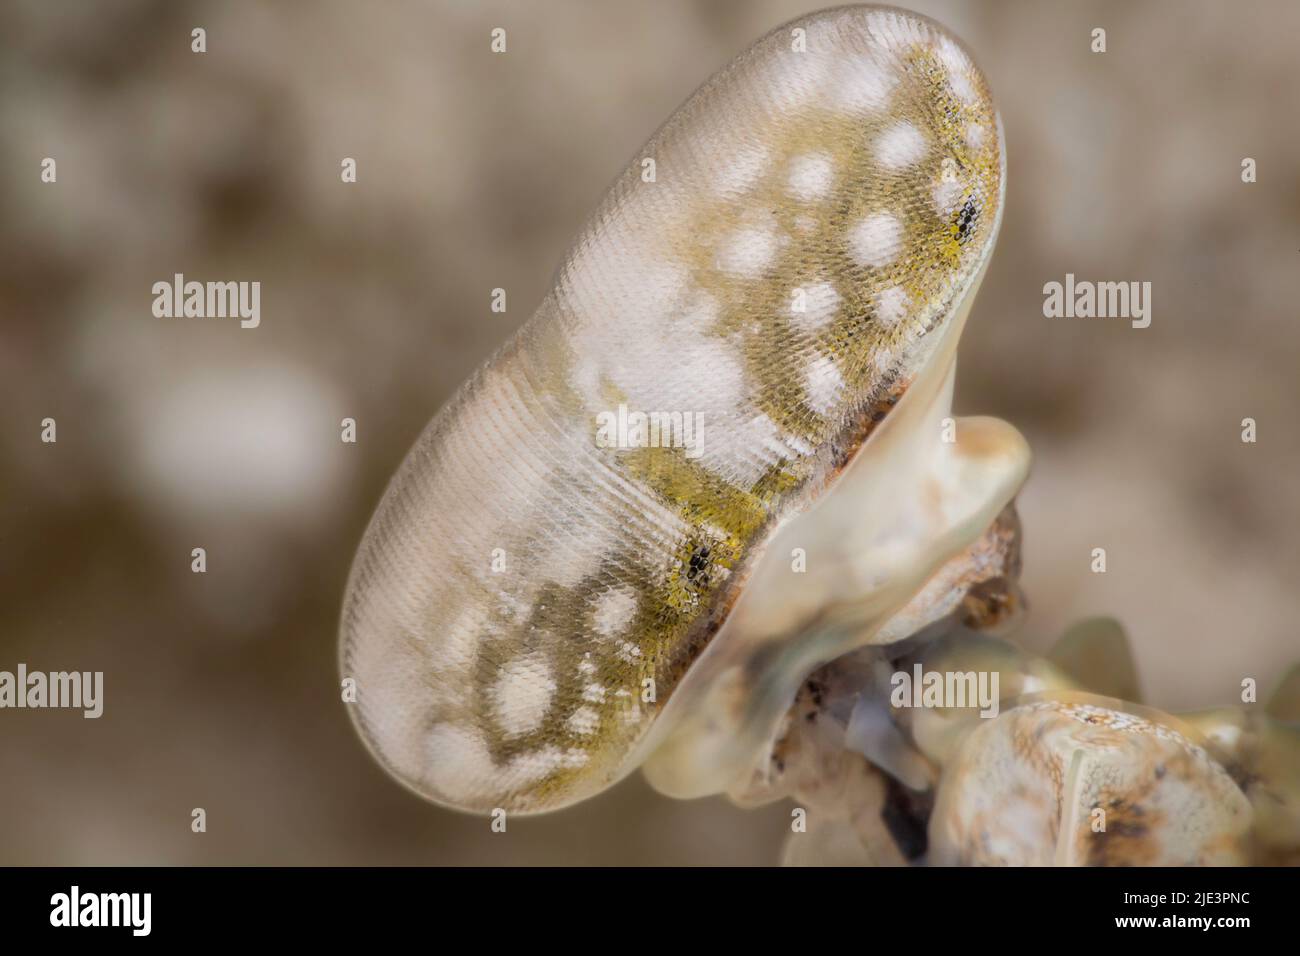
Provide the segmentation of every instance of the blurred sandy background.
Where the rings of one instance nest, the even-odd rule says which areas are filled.
[[[346,571],[365,523],[389,475],[438,404],[537,304],[568,242],[620,167],[693,88],[764,31],[816,6],[798,2],[228,3],[0,1],[0,668],[105,670],[106,714],[96,722],[70,712],[0,712],[0,863],[773,863],[789,811],[740,812],[719,801],[672,803],[634,779],[587,805],[490,835],[486,822],[431,808],[388,780],[363,751],[338,700],[334,634]],[[1300,137],[1295,133],[1300,5],[1282,2],[915,3],[968,41],[1002,104],[1011,182],[1001,243],[965,337],[958,386],[958,411],[1002,415],[1028,434],[1037,462],[1024,496],[1030,643],[1043,647],[1077,617],[1112,612],[1130,627],[1150,701],[1172,709],[1232,702],[1245,675],[1269,690],[1300,651],[1294,615],[1300,571],[1300,322]],[[1069,271],[1086,280],[1151,280],[1155,320],[1142,332],[1121,321],[1043,318],[1041,286]],[[151,284],[178,271],[190,278],[262,281],[262,324],[153,318]],[[488,53],[491,27],[508,28],[509,54]],[[1089,550],[1107,547],[1110,573],[1089,574]],[[358,419],[360,443],[339,442],[338,420]],[[190,548],[207,547],[209,573],[190,574]],[[339,183],[341,157],[358,159],[359,183]],[[1259,444],[1239,442],[1242,417],[1259,420]],[[38,181],[42,157],[58,159],[58,185]],[[1109,53],[1088,52],[1092,27],[1108,29]],[[190,53],[191,27],[207,28],[209,53]],[[489,291],[508,288],[510,312],[491,313]],[[208,834],[190,833],[190,809],[207,809]],[[58,444],[38,440],[43,417],[58,419]],[[1239,181],[1244,156],[1258,160],[1259,183]]]

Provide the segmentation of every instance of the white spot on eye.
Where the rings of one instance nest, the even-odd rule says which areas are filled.
[[[973,104],[978,100],[979,95],[971,79],[974,68],[969,58],[959,45],[949,37],[943,37],[938,40],[936,49],[938,58],[948,74],[949,85],[954,95],[967,104]]]
[[[577,327],[572,333],[576,339],[593,343],[590,348],[576,350],[570,381],[592,409],[604,410],[608,403],[604,387],[612,381],[621,388],[618,340],[609,317],[618,314],[675,315],[696,288],[684,264],[644,253],[645,239],[622,220],[615,220],[599,241],[582,243],[574,250],[572,263],[562,280]],[[658,405],[642,403],[641,408],[657,409]],[[511,387],[503,380],[502,387]]]
[[[776,255],[779,245],[778,237],[774,228],[754,227],[743,227],[736,230],[727,237],[717,255],[718,268],[730,274],[748,278],[759,278],[771,265]]]
[[[879,62],[869,56],[850,56],[840,63],[839,68],[831,84],[830,97],[832,105],[840,109],[857,112],[869,112],[879,110],[886,106],[896,80]]]
[[[496,769],[485,741],[474,731],[449,723],[440,723],[433,726],[425,736],[425,754],[427,762],[424,774],[425,781],[442,797],[453,800],[473,798],[496,777]]]
[[[495,718],[507,737],[514,737],[536,730],[541,724],[555,694],[556,684],[552,679],[550,665],[540,653],[516,658],[504,666],[492,689]]]
[[[843,379],[831,358],[824,356],[817,356],[808,365],[805,375],[805,387],[808,401],[811,407],[820,414],[826,415],[833,410],[836,401],[843,387]]]
[[[725,428],[716,428],[711,433],[706,430],[702,453],[699,459],[701,465],[728,483],[741,488],[750,488],[774,464],[793,457],[792,453],[780,443],[780,430],[774,421],[763,413],[754,414],[752,399],[749,408],[734,408]]]
[[[978,98],[978,94],[969,77],[965,73],[953,72],[949,76],[949,84],[954,96],[965,103],[974,104]]]
[[[788,434],[784,438],[784,443],[799,456],[806,456],[811,455],[816,451],[815,447],[796,435]]]
[[[804,312],[795,311],[792,302],[791,317],[796,325],[809,332],[815,332],[824,328],[838,313],[841,301],[840,297],[834,286],[828,282],[818,281],[800,286],[804,294],[803,299]]]
[[[812,449],[798,437],[787,433],[780,429],[772,419],[765,415],[759,415],[751,425],[751,432],[759,446],[769,451],[770,460],[777,461],[787,460],[811,453]],[[724,537],[719,533],[716,537]]]
[[[791,161],[788,184],[790,194],[797,199],[807,202],[825,197],[830,191],[834,183],[834,165],[830,156],[820,153],[798,156]]]
[[[583,700],[594,703],[603,703],[605,699],[606,689],[602,686],[592,682],[584,687]]]
[[[760,144],[747,146],[740,149],[723,164],[722,169],[715,184],[718,194],[725,197],[735,197],[754,188],[765,173],[770,161],[770,150],[765,146]]]
[[[575,710],[568,719],[566,723],[569,730],[575,734],[585,736],[595,733],[599,725],[599,712],[593,708],[585,705]]]
[[[876,158],[881,165],[890,169],[901,169],[914,165],[925,156],[927,145],[924,135],[910,122],[902,122],[890,128],[882,134],[876,145]]]
[[[948,219],[957,208],[957,203],[961,202],[963,190],[961,184],[953,179],[940,179],[935,188],[935,207],[943,219]]]
[[[524,753],[511,760],[508,766],[508,774],[513,785],[520,786],[540,780],[559,769],[579,767],[585,764],[590,758],[585,752],[577,748],[562,750],[554,746],[546,746],[535,751]]]
[[[604,591],[597,599],[593,620],[596,629],[604,637],[609,638],[627,629],[637,608],[637,595],[629,586]]]
[[[965,75],[971,68],[970,60],[960,46],[949,37],[944,36],[937,39],[936,48],[938,59],[947,70],[955,74]]]
[[[910,306],[910,298],[907,292],[900,287],[892,287],[879,292],[875,298],[875,315],[878,321],[886,328],[891,328],[897,325],[908,313]]]
[[[629,408],[693,411],[703,424],[696,447],[702,449],[701,463],[707,467],[712,454],[724,455],[722,449],[730,443],[725,429],[712,427],[711,423],[732,422],[737,416],[737,410],[749,402],[745,371],[738,343],[697,332],[668,333],[665,327],[651,325],[637,350],[627,350],[625,337],[610,335],[605,341],[612,362],[619,366],[609,378],[628,395]]]
[[[901,222],[893,215],[886,213],[876,213],[865,218],[852,229],[848,237],[850,250],[855,260],[861,265],[878,268],[886,265],[896,258],[902,246],[903,230]]]
[[[477,602],[465,606],[447,630],[444,641],[439,650],[438,668],[444,672],[453,673],[467,670],[472,666],[478,651],[485,636],[492,633],[489,623],[489,612],[487,607]]]
[[[630,701],[630,707],[625,705],[619,709],[619,715],[625,723],[633,723],[640,719],[642,715],[638,699],[625,689],[620,689],[615,692],[615,697],[622,698],[626,701]]]

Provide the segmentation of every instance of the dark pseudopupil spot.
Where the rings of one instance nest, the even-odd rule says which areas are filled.
[[[699,547],[692,554],[689,561],[689,566],[687,574],[688,579],[693,581],[707,569],[710,551],[708,547]]]
[[[965,242],[974,230],[974,225],[978,215],[978,207],[972,195],[966,202],[960,211],[957,218],[957,238],[959,243]]]

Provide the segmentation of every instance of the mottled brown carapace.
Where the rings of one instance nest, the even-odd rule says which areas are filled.
[[[1252,818],[1249,802],[1222,767],[1201,746],[1170,725],[1132,713],[1120,702],[1062,694],[1022,704],[977,727],[944,772],[931,827],[933,862],[966,865],[1220,865],[1241,862]]]

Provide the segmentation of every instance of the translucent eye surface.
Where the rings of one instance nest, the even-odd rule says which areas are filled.
[[[779,28],[749,48],[692,96],[633,159],[582,230],[536,313],[432,420],[390,483],[354,562],[342,619],[341,667],[359,686],[354,715],[367,746],[395,777],[430,800],[473,811],[554,809],[597,792],[636,766],[655,721],[726,622],[776,530],[833,491],[846,467],[933,361],[941,335],[968,304],[991,252],[1001,211],[1005,162],[1000,127],[986,83],[962,47],[934,23],[901,11],[856,6],[818,13]]]

